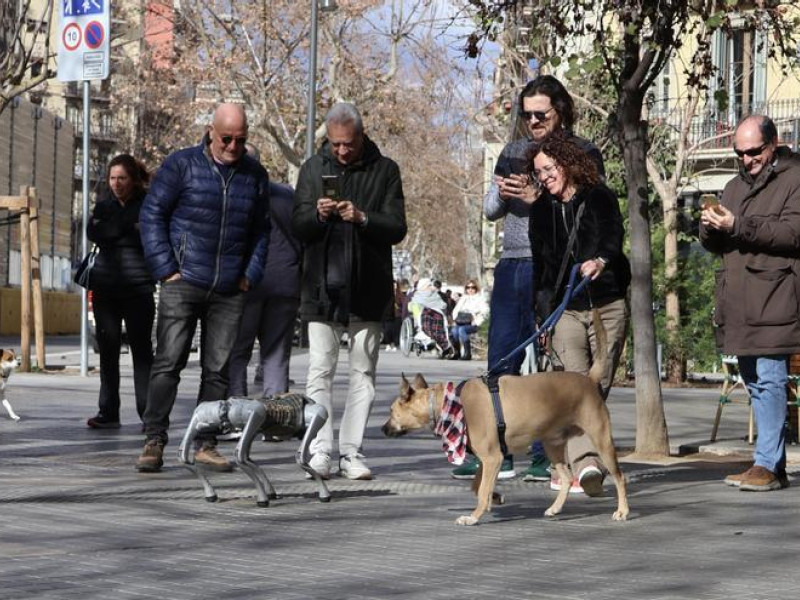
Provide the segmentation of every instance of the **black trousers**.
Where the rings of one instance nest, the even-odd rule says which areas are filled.
[[[100,374],[99,415],[111,421],[119,421],[120,401],[119,389],[120,377],[119,361],[122,338],[122,322],[125,322],[128,341],[133,359],[134,369],[134,383],[137,413],[142,419],[146,407],[148,386],[153,358],[151,335],[155,308],[153,294],[149,293],[128,296],[110,295],[95,291],[93,295],[93,308],[96,326],[96,336],[100,354]]]

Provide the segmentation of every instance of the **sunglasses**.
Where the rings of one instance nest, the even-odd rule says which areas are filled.
[[[526,111],[524,110],[520,113],[524,120],[529,121],[531,117],[535,117],[537,121],[542,122],[547,120],[547,114],[555,109],[552,107],[545,111]]]
[[[763,144],[762,146],[745,150],[741,150],[737,148],[734,148],[734,151],[740,159],[745,156],[756,157],[763,153],[764,149],[766,148],[767,144]]]
[[[475,290],[478,288],[475,286],[467,286],[464,288],[468,290],[471,289]]]
[[[248,137],[246,136],[235,137],[233,136],[227,135],[225,136],[220,136],[219,139],[223,145],[227,147],[233,142],[238,146],[244,145],[247,141]]]

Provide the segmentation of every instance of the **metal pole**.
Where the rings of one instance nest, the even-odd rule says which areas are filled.
[[[307,159],[313,155],[314,151],[315,136],[316,88],[317,48],[318,14],[318,0],[311,0],[311,16],[310,47],[308,81],[307,115],[306,128],[307,126],[305,157]]]
[[[83,158],[82,207],[82,256],[86,256],[89,252],[87,233],[89,207],[89,170],[90,134],[90,82],[85,79],[83,87]],[[82,287],[81,346],[81,367],[80,374],[85,378],[88,374],[88,291]]]

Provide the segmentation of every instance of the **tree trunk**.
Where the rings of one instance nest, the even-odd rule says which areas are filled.
[[[668,436],[660,385],[660,375],[657,368],[655,330],[653,310],[652,261],[646,161],[647,143],[647,123],[641,120],[642,108],[642,96],[637,92],[623,90],[620,97],[618,113],[618,128],[626,175],[630,231],[632,277],[631,310],[633,334],[637,422],[635,452],[639,454],[668,456],[669,452]]]
[[[674,193],[667,197],[662,197],[665,233],[665,248],[664,252],[665,264],[665,275],[667,286],[665,295],[666,323],[666,332],[670,349],[667,355],[667,361],[666,368],[668,380],[674,383],[680,383],[685,378],[685,363],[679,338],[680,330],[680,304],[675,282],[678,272],[678,239],[677,198]]]

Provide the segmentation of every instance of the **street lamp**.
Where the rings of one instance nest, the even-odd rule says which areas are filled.
[[[335,0],[311,0],[311,20],[309,65],[308,82],[306,150],[305,155],[306,159],[310,158],[314,153],[315,130],[316,104],[316,84],[317,50],[318,10],[325,12],[333,12],[338,8]]]

